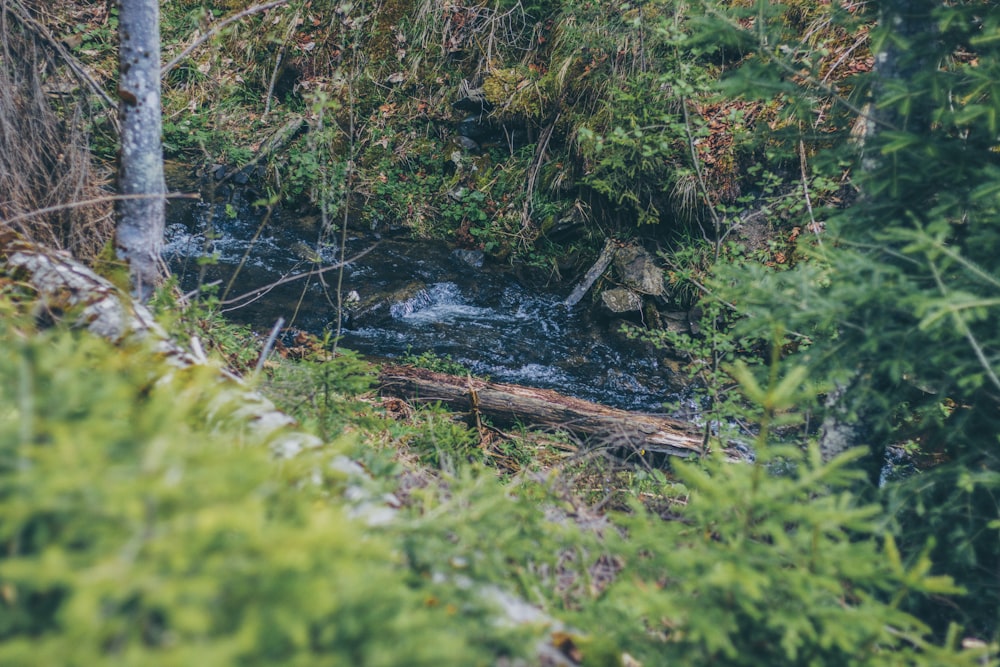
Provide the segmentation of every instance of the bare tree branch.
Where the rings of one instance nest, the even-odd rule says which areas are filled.
[[[65,203],[35,210],[6,219],[0,219],[0,224],[8,225],[28,219],[63,210],[90,206],[96,204],[113,201],[160,198],[167,199],[201,199],[201,195],[196,193],[176,193],[152,194],[110,195],[79,201]]]

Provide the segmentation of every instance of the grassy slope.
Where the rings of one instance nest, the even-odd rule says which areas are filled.
[[[694,9],[659,0],[641,10],[609,2],[514,4],[474,4],[403,0],[347,5],[324,1],[296,2],[239,20],[200,47],[167,75],[164,92],[165,136],[168,156],[191,163],[248,164],[291,117],[305,116],[310,130],[265,159],[266,183],[288,203],[324,205],[336,219],[336,210],[349,201],[363,226],[404,224],[416,234],[441,237],[500,256],[512,255],[552,268],[552,256],[569,256],[576,247],[598,247],[604,235],[651,235],[666,243],[698,236],[730,207],[775,206],[775,199],[800,198],[796,183],[813,147],[829,140],[845,121],[820,100],[821,124],[808,128],[784,115],[780,96],[768,103],[715,97],[712,83],[754,49],[752,43],[704,45],[697,36],[700,18]],[[827,85],[869,68],[864,29],[846,33],[822,6],[792,4],[776,17],[814,49]],[[66,36],[76,55],[107,88],[114,87],[114,16],[105,5],[71,4],[48,18],[53,34]],[[163,5],[164,60],[246,4],[185,1]],[[482,87],[494,107],[488,122],[503,129],[478,150],[464,153],[457,142],[457,124],[469,113],[450,106],[462,96],[463,82]],[[786,231],[802,222],[796,213],[773,220]],[[813,195],[816,208],[837,193],[819,186]],[[760,169],[774,173],[764,201]],[[806,140],[802,155],[796,136]]]

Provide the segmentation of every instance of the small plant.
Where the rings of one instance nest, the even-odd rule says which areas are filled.
[[[402,363],[437,372],[460,376],[472,375],[471,369],[456,361],[448,355],[440,355],[432,351],[425,351],[419,354],[415,354],[408,349],[407,354],[400,359]]]
[[[438,405],[430,405],[419,408],[408,424],[395,429],[394,438],[398,444],[414,454],[422,464],[441,470],[451,475],[457,475],[468,463],[484,461],[483,452],[478,446],[479,437],[476,431],[460,421],[447,410]]]
[[[304,424],[310,425],[326,440],[337,436],[349,425],[362,425],[373,426],[381,422],[372,405],[360,399],[376,381],[374,368],[353,351],[341,349],[334,355],[329,352],[329,337],[318,345],[309,358],[299,361],[280,361],[269,372],[265,382],[265,389],[278,406]]]
[[[248,424],[239,404],[219,398],[220,379],[212,368],[178,370],[143,347],[115,347],[84,332],[58,329],[26,336],[32,318],[5,316],[0,322],[0,404],[12,407],[0,411],[0,662],[5,665],[134,663],[146,665],[207,664],[217,665],[334,664],[460,666],[495,663],[502,656],[520,659],[541,632],[497,624],[495,606],[471,587],[446,576],[431,576],[425,565],[446,573],[455,546],[439,535],[423,543],[428,561],[418,561],[407,553],[408,534],[397,526],[379,532],[353,518],[344,496],[350,477],[334,465],[350,442],[334,443],[278,463],[267,448],[273,430]]]

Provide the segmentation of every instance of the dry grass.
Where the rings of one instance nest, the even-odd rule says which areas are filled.
[[[0,52],[0,225],[10,227],[31,242],[68,251],[84,261],[94,259],[114,232],[111,202],[62,209],[9,223],[5,221],[42,209],[99,198],[108,193],[102,189],[103,179],[95,172],[84,129],[87,113],[77,86],[59,80],[57,64],[45,55],[45,49],[8,14],[0,25],[2,48]]]

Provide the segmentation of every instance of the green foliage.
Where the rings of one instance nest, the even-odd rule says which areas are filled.
[[[478,447],[479,441],[478,433],[439,405],[431,405],[417,410],[410,424],[393,427],[393,436],[399,445],[414,453],[424,465],[443,470],[451,475],[455,475],[469,463],[483,461],[483,451]]]
[[[408,349],[406,354],[399,360],[403,363],[437,372],[445,373],[453,375],[463,376],[471,373],[470,369],[458,362],[454,360],[448,355],[439,355],[431,351],[426,351],[419,354],[415,354]]]
[[[206,352],[218,354],[224,364],[239,373],[247,373],[255,368],[263,343],[249,326],[236,324],[227,320],[220,311],[215,297],[210,296],[183,306],[176,302],[177,287],[173,278],[154,295],[150,305],[166,324],[172,335],[182,344],[189,345],[195,336]]]
[[[808,366],[817,382],[850,387],[840,413],[861,424],[864,439],[878,452],[891,443],[917,442],[923,455],[942,463],[912,481],[890,483],[883,491],[898,521],[894,526],[903,555],[916,564],[930,542],[932,559],[977,596],[967,605],[939,606],[929,594],[920,601],[921,614],[943,636],[950,620],[969,624],[984,636],[995,636],[1000,587],[994,568],[996,537],[992,524],[997,515],[995,435],[1000,429],[1000,334],[997,329],[1000,252],[997,143],[992,120],[1000,103],[1000,56],[997,18],[979,2],[956,5],[887,2],[881,5],[883,20],[873,36],[872,50],[884,49],[882,69],[851,81],[855,105],[870,94],[869,128],[861,143],[855,143],[854,184],[862,196],[843,211],[826,212],[829,235],[803,248],[809,260],[779,274],[754,267],[719,268],[719,297],[738,304],[747,317],[735,331],[759,330],[769,322],[779,322],[810,344],[799,347],[788,339],[789,363]],[[820,86],[820,61],[804,51],[775,20],[756,25],[756,38],[767,35],[769,50],[757,52],[729,81],[727,90],[757,97],[767,90],[766,81],[781,81],[781,94],[800,110],[819,109],[831,91]],[[802,73],[796,82],[787,78],[789,65]],[[857,109],[848,103],[833,99],[838,109]]]
[[[881,506],[865,502],[851,492],[859,474],[849,464],[865,452],[856,449],[824,463],[816,446],[803,448],[773,445],[771,431],[796,415],[787,413],[802,398],[807,369],[798,365],[779,378],[779,365],[772,362],[766,381],[761,381],[744,365],[730,369],[748,400],[757,404],[763,413],[751,463],[738,466],[719,457],[675,466],[675,474],[687,488],[686,502],[676,510],[680,516],[661,531],[651,531],[641,512],[619,519],[629,538],[626,546],[630,577],[620,579],[594,609],[609,627],[623,627],[643,618],[649,630],[646,641],[628,645],[640,660],[658,660],[663,664],[772,665],[972,665],[986,652],[956,651],[957,628],[953,628],[943,648],[928,642],[928,626],[900,607],[915,594],[947,596],[961,592],[947,576],[934,576],[926,551],[910,564],[905,564],[892,536],[879,536]]]
[[[341,350],[334,356],[324,350],[328,344],[315,353],[316,358],[293,363],[282,361],[267,374],[265,386],[268,394],[282,410],[301,423],[309,426],[325,439],[335,438],[349,425],[370,425],[377,422],[371,408],[356,397],[367,392],[375,381],[375,372],[372,366],[353,351]]]
[[[927,557],[910,567],[902,562],[891,537],[878,538],[879,506],[862,503],[848,491],[856,476],[847,469],[856,452],[824,465],[817,451],[762,447],[753,464],[739,466],[721,461],[677,466],[676,473],[690,491],[679,520],[654,534],[638,515],[622,520],[629,535],[631,577],[615,585],[596,610],[609,627],[625,626],[633,618],[645,618],[652,639],[629,646],[639,660],[692,665],[972,665],[979,658],[928,644],[926,625],[900,609],[900,602],[915,592],[948,595],[957,591],[947,577],[931,576]]]
[[[633,16],[613,38],[627,42],[630,37],[642,43],[640,52],[629,54],[642,63],[626,73],[614,73],[602,94],[600,105],[592,120],[579,125],[580,156],[585,174],[583,182],[608,198],[615,206],[624,207],[637,224],[658,223],[676,216],[686,220],[692,217],[692,208],[685,199],[677,211],[671,208],[671,195],[686,167],[691,167],[692,143],[707,137],[707,129],[698,117],[683,111],[693,97],[706,95],[710,79],[695,54],[686,48],[687,34],[671,11],[681,11],[668,2],[652,3],[641,11],[629,10]],[[590,29],[595,31],[605,29],[593,24]],[[626,48],[619,42],[615,49]]]
[[[97,663],[251,665],[292,664],[441,665],[493,664],[497,654],[518,652],[512,631],[488,622],[490,603],[452,582],[424,579],[392,541],[349,519],[339,498],[347,479],[329,465],[346,443],[309,452],[281,464],[271,459],[266,441],[239,417],[240,405],[218,400],[219,383],[211,369],[176,371],[144,350],[112,347],[85,334],[52,331],[25,338],[8,317],[0,325],[5,354],[0,361],[0,474],[0,662],[6,665],[92,665]]]
[[[907,609],[934,625],[941,626],[956,618],[969,626],[969,631],[983,637],[994,636],[1000,621],[1000,608],[997,604],[1000,584],[991,568],[1000,550],[1000,511],[997,500],[1000,495],[1000,463],[993,452],[983,452],[981,460],[965,458],[956,464],[918,473],[886,488],[886,504],[892,530],[896,534],[903,552],[920,552],[927,544],[934,547],[930,553],[939,571],[947,572],[968,592],[957,601],[954,608],[944,607],[932,596],[910,600]]]

